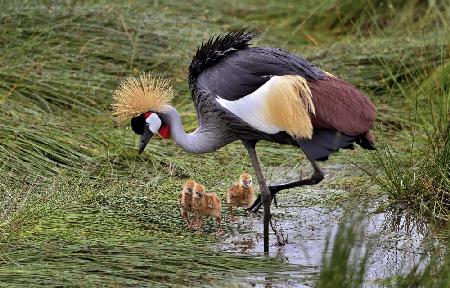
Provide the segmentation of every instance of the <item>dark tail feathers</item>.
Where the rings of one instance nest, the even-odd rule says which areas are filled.
[[[312,139],[302,139],[297,141],[298,143],[304,151],[306,153],[315,160],[320,161],[325,161],[331,153],[335,152],[341,148],[346,149],[354,149],[353,143],[355,142],[363,148],[373,150],[375,149],[371,142],[365,135],[351,136],[344,134],[334,130],[324,129],[315,129]]]

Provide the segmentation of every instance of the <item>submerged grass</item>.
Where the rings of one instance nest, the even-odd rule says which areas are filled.
[[[315,287],[363,287],[367,286],[382,287],[449,287],[450,283],[450,242],[448,238],[450,231],[447,226],[442,232],[443,245],[438,245],[431,248],[424,249],[421,259],[404,275],[399,275],[395,277],[387,279],[378,279],[368,283],[366,280],[368,267],[370,266],[369,257],[373,249],[374,244],[377,239],[373,239],[367,240],[365,234],[367,233],[366,228],[367,223],[363,216],[357,214],[353,214],[343,218],[339,224],[337,232],[333,238],[328,235],[325,251],[328,251],[328,247],[332,241],[332,249],[330,253],[323,253],[322,260],[322,267]],[[365,245],[361,244],[365,241]]]
[[[206,238],[194,238],[185,233],[177,234],[154,230],[150,222],[138,221],[102,206],[85,206],[77,208],[71,208],[41,220],[31,229],[23,233],[22,237],[33,237],[33,242],[16,241],[13,245],[4,247],[2,255],[3,259],[15,259],[0,265],[0,278],[2,284],[29,286],[39,285],[64,286],[75,283],[83,283],[82,286],[139,285],[151,286],[158,285],[194,285],[198,286],[223,285],[238,286],[241,280],[251,276],[255,278],[273,270],[273,284],[286,282],[290,273],[298,267],[272,259],[262,257],[236,256],[215,251],[206,246],[213,240]],[[261,282],[255,279],[255,283]],[[26,255],[22,254],[25,249]]]
[[[447,229],[446,232],[447,233],[446,238],[447,245],[444,252],[440,251],[433,251],[431,259],[425,267],[424,269],[419,269],[419,265],[417,265],[406,275],[402,277],[399,277],[393,281],[397,287],[434,287],[438,288],[443,287],[450,287],[450,243],[449,234],[450,230]]]
[[[370,252],[370,246],[366,248],[365,252],[357,250],[357,242],[362,240],[364,234],[363,223],[363,215],[354,215],[351,217],[347,217],[340,223],[334,239],[328,236],[324,251],[328,251],[328,247],[333,239],[333,246],[331,256],[323,252],[322,264],[323,266],[320,273],[318,282],[316,287],[324,288],[327,287],[361,287],[364,283],[364,279],[368,263],[368,256]]]
[[[382,147],[372,160],[376,172],[373,178],[391,197],[414,207],[425,207],[432,215],[445,218],[448,212],[449,39],[448,34],[449,5],[442,1],[334,1],[265,1],[263,6],[260,1],[194,1],[191,5],[178,1],[57,1],[0,1],[0,159],[0,247],[2,284],[31,285],[38,278],[41,284],[64,285],[72,281],[95,285],[148,283],[182,285],[193,279],[202,285],[221,284],[216,281],[233,275],[247,283],[249,275],[268,276],[283,283],[289,278],[290,265],[266,259],[219,254],[202,246],[215,239],[186,233],[176,208],[177,195],[184,179],[194,178],[223,197],[225,189],[241,172],[252,169],[246,154],[238,142],[210,155],[188,155],[170,142],[153,138],[143,157],[136,154],[137,138],[129,129],[114,123],[109,110],[113,91],[120,80],[132,73],[151,70],[171,79],[178,94],[174,100],[187,130],[192,131],[196,126],[196,116],[190,99],[186,79],[187,67],[197,45],[212,34],[252,25],[262,34],[257,44],[283,47],[305,55],[319,66],[353,83],[371,95],[379,110],[378,134],[391,140],[386,149]],[[294,166],[302,159],[294,148],[263,144],[258,148],[264,164]],[[352,154],[337,153],[339,159],[357,162],[366,167],[359,150]]]

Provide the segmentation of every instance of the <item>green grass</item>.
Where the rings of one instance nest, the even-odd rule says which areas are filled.
[[[430,72],[416,75],[416,82],[407,86],[398,82],[398,87],[405,99],[406,108],[410,111],[408,117],[400,120],[397,133],[407,141],[408,145],[396,148],[394,143],[388,143],[385,138],[384,148],[372,154],[372,169],[368,173],[373,179],[393,201],[403,206],[409,206],[439,222],[447,221],[450,213],[450,113],[449,65],[448,63]]]
[[[136,221],[124,214],[119,214],[105,206],[86,206],[80,208],[70,208],[63,213],[57,213],[40,221],[31,229],[23,233],[22,237],[33,237],[33,242],[17,241],[10,247],[6,246],[2,254],[2,259],[15,259],[6,265],[2,264],[0,270],[0,279],[9,285],[31,286],[36,285],[66,286],[70,283],[79,283],[83,286],[114,286],[143,285],[147,286],[162,285],[226,285],[224,284],[237,286],[240,280],[251,276],[264,275],[266,271],[278,271],[276,283],[285,281],[289,278],[288,274],[298,267],[284,263],[280,260],[246,256],[236,256],[232,254],[218,253],[207,246],[213,239],[194,239],[185,233],[174,234],[154,230],[150,221]],[[25,256],[23,250],[27,251]]]
[[[44,284],[51,275],[64,282],[71,277],[82,277],[82,273],[54,275],[72,255],[72,248],[90,237],[81,237],[95,229],[94,237],[106,251],[116,244],[119,236],[128,239],[128,245],[138,245],[141,255],[154,243],[160,258],[166,251],[164,241],[179,249],[185,249],[183,242],[216,241],[211,238],[186,232],[176,209],[176,195],[185,179],[194,178],[223,197],[226,186],[235,181],[241,171],[252,171],[247,155],[239,143],[232,144],[213,154],[189,155],[171,143],[154,137],[142,156],[136,155],[137,139],[126,124],[114,124],[109,109],[113,91],[120,80],[132,73],[151,70],[170,78],[177,93],[174,104],[180,111],[186,130],[196,129],[196,117],[187,86],[187,67],[197,45],[212,34],[251,25],[262,34],[256,44],[282,47],[304,55],[318,66],[354,84],[369,95],[379,109],[376,129],[379,151],[367,160],[361,150],[338,153],[331,161],[351,161],[366,169],[373,165],[373,182],[363,177],[363,185],[378,185],[391,202],[405,205],[439,218],[448,218],[449,96],[449,5],[442,1],[372,1],[368,0],[281,1],[231,1],[224,3],[212,0],[187,3],[172,0],[156,1],[0,1],[0,147],[0,250],[3,261],[9,265],[0,276],[24,285],[39,273],[39,266],[53,262],[56,254],[66,255],[60,267],[46,267]],[[289,265],[251,258],[235,259],[229,255],[221,255],[204,284],[213,284],[229,261],[239,263],[229,271],[242,270],[242,277],[254,272],[248,265],[255,265],[258,273],[291,269]],[[303,157],[295,148],[264,144],[257,148],[265,165],[295,167]],[[186,284],[182,276],[195,261],[189,254],[172,284]],[[115,231],[131,226],[118,236],[99,233],[113,224]],[[123,271],[112,271],[107,281],[123,281]],[[8,276],[15,262],[23,266],[16,278]],[[68,216],[77,214],[74,227],[65,225]],[[49,239],[53,239],[45,258],[39,256]],[[156,278],[163,272],[151,275],[154,285],[168,279]],[[172,235],[184,236],[184,241],[172,241]],[[86,283],[98,284],[96,275]],[[22,252],[32,248],[30,259]],[[216,255],[211,251],[202,251],[203,255]],[[130,253],[122,245],[120,253]],[[94,258],[103,259],[103,251]],[[357,189],[357,182],[350,189]]]
[[[366,248],[365,254],[355,248],[357,241],[361,241],[364,235],[363,218],[361,215],[352,215],[346,217],[339,225],[338,230],[334,239],[328,236],[327,241],[322,260],[323,267],[320,273],[318,282],[316,287],[324,288],[327,287],[361,287],[364,283],[364,279],[368,263],[368,256],[370,252],[370,246]],[[331,255],[325,254],[330,244],[330,240],[333,240],[333,246]]]

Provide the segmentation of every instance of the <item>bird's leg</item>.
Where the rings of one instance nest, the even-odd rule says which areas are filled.
[[[269,185],[268,188],[270,192],[271,197],[274,197],[278,192],[283,190],[306,185],[314,185],[320,183],[324,178],[324,174],[320,168],[317,164],[309,155],[305,153],[306,157],[310,162],[314,170],[313,174],[310,178],[302,179],[288,183],[281,184],[275,185]],[[257,197],[257,198],[253,204],[248,210],[254,213],[257,212],[260,208],[262,204],[261,199],[261,195]]]
[[[219,217],[216,217],[216,221],[218,222],[219,228],[216,233],[217,236],[223,235],[224,233],[222,226],[221,220],[221,216],[217,216]]]
[[[313,185],[317,184],[323,180],[324,178],[324,174],[320,168],[315,161],[307,156],[314,170],[313,174],[310,178],[302,179],[288,183],[273,185],[269,186],[269,189],[273,195],[282,190],[288,189],[305,185]]]
[[[252,165],[255,171],[258,181],[261,193],[261,201],[264,209],[263,224],[264,246],[264,252],[267,253],[269,252],[269,232],[270,212],[271,196],[261,169],[259,161],[256,153],[255,146],[256,142],[242,141],[249,154],[252,162]]]
[[[186,223],[188,228],[192,227],[191,226],[191,223],[189,219],[189,215],[187,211],[185,210],[184,211],[183,209],[182,216],[184,219]]]
[[[228,205],[229,211],[230,222],[231,220],[232,222],[236,220],[236,218],[235,218],[232,205]]]
[[[253,220],[252,213],[249,211],[247,211],[247,216],[248,216],[250,220],[250,224],[253,224]]]
[[[203,223],[203,217],[201,216],[197,216],[197,222],[195,228],[197,231],[201,231]]]
[[[270,225],[272,230],[274,233],[277,239],[277,242],[278,246],[284,246],[288,241],[287,242],[287,238],[284,237],[282,228],[281,228],[278,230],[277,231],[276,224],[276,220],[271,217],[270,221]]]
[[[272,192],[271,194],[272,200],[276,208],[278,208],[278,204],[276,196],[276,194],[273,194],[272,196]],[[269,186],[269,190],[270,192],[270,188]]]

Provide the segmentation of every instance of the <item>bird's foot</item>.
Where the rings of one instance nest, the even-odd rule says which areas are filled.
[[[288,241],[287,237],[284,236],[282,228],[277,229],[275,219],[274,219],[271,214],[270,222],[270,226],[275,235],[277,239],[277,245],[279,246],[283,246],[288,243]]]
[[[251,206],[247,209],[249,213],[254,213],[258,212],[262,205],[261,196],[261,194],[260,194]],[[276,193],[279,191],[277,190],[276,190],[274,186],[268,186],[271,195],[271,199],[277,208],[278,208],[278,202],[277,204]]]
[[[190,228],[196,230],[202,229],[201,228],[203,224],[203,221],[199,219],[194,219],[192,220],[191,220],[190,224]]]
[[[253,220],[252,213],[249,211],[247,211],[248,216],[250,220],[250,224],[253,224]]]
[[[197,229],[197,225],[200,223],[195,219],[192,219],[186,222],[186,227],[191,230],[193,230]]]
[[[220,228],[216,231],[215,235],[217,236],[221,236],[224,235],[224,230],[221,228]]]
[[[237,219],[237,217],[235,216],[229,216],[229,221],[231,222],[235,222]]]

